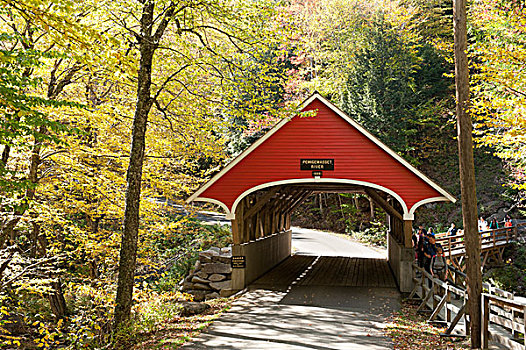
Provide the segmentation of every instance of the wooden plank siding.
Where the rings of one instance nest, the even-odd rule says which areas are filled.
[[[200,195],[201,198],[210,198],[222,202],[231,210],[235,200],[246,191],[260,185],[272,182],[296,179],[312,179],[312,171],[300,170],[300,159],[334,159],[334,170],[324,170],[322,178],[347,179],[371,183],[387,188],[400,196],[407,206],[408,210],[416,203],[425,199],[444,196],[415,174],[318,99],[315,99],[303,109],[307,111],[318,110],[315,117],[303,117],[297,116],[293,118],[225,173]]]

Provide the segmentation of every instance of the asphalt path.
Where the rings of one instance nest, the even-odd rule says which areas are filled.
[[[371,258],[386,258],[386,251],[382,249],[373,249],[362,244],[340,236],[322,231],[297,227],[291,227],[292,233],[292,254],[320,256],[337,256],[348,257]],[[213,212],[202,211],[192,215],[198,220],[206,224],[230,225],[230,220],[225,219],[224,214]],[[178,206],[182,213],[188,214],[182,206]]]
[[[392,342],[384,336],[383,329],[387,323],[386,318],[400,308],[400,295],[397,289],[392,287],[346,287],[314,283],[306,285],[302,283],[323,259],[318,256],[385,259],[385,254],[356,242],[321,231],[292,227],[293,235],[292,242],[293,252],[300,261],[313,261],[300,268],[294,282],[288,285],[264,284],[258,281],[264,280],[265,276],[251,285],[245,293],[233,303],[232,308],[218,319],[204,332],[195,339],[183,346],[182,349],[312,349],[329,350],[338,349],[375,350],[392,349]],[[273,270],[275,275],[286,275],[288,270],[283,270],[284,262]],[[335,274],[329,266],[317,270]]]
[[[293,254],[303,255],[326,256],[333,256],[382,259],[386,257],[385,250],[377,249],[373,249],[362,244],[333,234],[321,231],[296,227],[292,227],[292,246]]]

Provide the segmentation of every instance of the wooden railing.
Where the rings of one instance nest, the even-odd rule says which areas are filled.
[[[483,266],[489,258],[493,258],[500,263],[502,263],[502,253],[505,246],[514,241],[524,240],[526,229],[526,223],[521,223],[512,227],[502,228],[481,232],[481,247],[483,262]],[[448,258],[451,264],[458,268],[462,269],[463,261],[465,253],[465,247],[464,234],[460,234],[452,236],[448,236],[447,233],[441,233],[436,235],[436,243],[442,246],[445,254]]]
[[[482,245],[489,244],[495,244],[499,242],[504,242],[509,243],[509,242],[517,240],[519,233],[518,233],[521,228],[526,228],[526,223],[522,223],[514,226],[513,227],[503,228],[481,232],[481,241]],[[464,234],[460,234],[452,236],[448,236],[447,233],[440,233],[436,235],[436,242],[441,244],[445,251],[450,251],[455,250],[460,248],[464,248]]]
[[[496,231],[498,232],[500,231],[511,230],[513,237],[516,238],[519,236],[524,235],[526,232],[526,222],[522,223],[518,223],[511,227],[503,227],[496,229],[492,230],[488,230],[481,232],[480,231],[481,235],[485,234],[489,236],[492,232]],[[446,241],[450,237],[454,239],[455,238],[460,238],[465,236],[462,234],[455,235],[453,236],[449,236],[447,232],[440,232],[442,233],[437,233],[436,236],[437,241],[441,240],[442,241]]]
[[[482,344],[484,349],[488,348],[490,339],[504,345],[508,348],[513,350],[517,349],[526,350],[525,334],[526,314],[526,304],[516,301],[494,295],[483,293],[482,298]]]
[[[460,321],[464,320],[464,336],[469,330],[465,312],[465,302],[467,299],[467,293],[462,289],[432,276],[422,268],[418,267],[416,263],[413,263],[413,278],[414,287],[408,298],[421,300],[416,312],[424,312],[428,311],[430,315],[428,322],[435,322],[440,318],[447,324],[447,328],[444,332],[445,335],[452,335],[453,330],[458,326]]]
[[[416,311],[430,313],[428,322],[438,322],[447,324],[443,335],[448,336],[465,336],[469,334],[469,316],[465,313],[468,296],[464,286],[455,284],[452,280],[442,281],[432,276],[422,268],[413,263],[413,279],[414,287],[408,298],[413,299],[418,299],[420,303]],[[483,294],[482,310],[483,322],[481,329],[484,348],[488,347],[489,340],[502,344],[511,349],[526,349],[524,344],[526,305],[514,299],[513,294],[492,286],[487,283],[483,283],[483,289],[488,292]],[[465,274],[453,267],[452,270],[454,278],[461,277],[465,278]]]

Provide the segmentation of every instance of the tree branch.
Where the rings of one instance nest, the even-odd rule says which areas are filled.
[[[53,256],[53,257],[41,260],[35,263],[29,265],[24,268],[21,272],[17,274],[13,277],[0,285],[0,289],[4,289],[5,287],[13,282],[27,273],[29,269],[42,265],[45,263],[51,262],[56,259],[58,260],[61,256]]]

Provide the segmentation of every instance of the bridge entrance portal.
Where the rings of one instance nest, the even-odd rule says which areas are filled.
[[[314,94],[302,104],[296,116],[283,120],[235,159],[189,198],[187,202],[202,201],[218,204],[226,213],[232,224],[233,244],[232,277],[233,289],[242,289],[291,255],[291,212],[312,193],[362,193],[368,196],[389,215],[388,249],[388,262],[401,292],[412,291],[411,266],[414,257],[411,245],[412,226],[415,210],[423,204],[439,201],[456,201],[452,196],[408,163],[335,106],[318,94]],[[304,116],[301,112],[311,112],[312,116]]]

